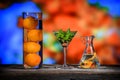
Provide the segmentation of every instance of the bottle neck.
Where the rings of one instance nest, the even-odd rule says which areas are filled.
[[[86,37],[86,44],[85,53],[88,54],[94,54],[94,50],[95,52],[93,45],[93,37]]]

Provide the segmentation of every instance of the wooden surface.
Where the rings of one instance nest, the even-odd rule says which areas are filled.
[[[114,67],[102,66],[97,69],[82,69],[78,68],[62,69],[57,69],[53,67],[44,67],[40,69],[22,69],[8,68],[0,70],[3,71],[0,74],[0,78],[1,78],[0,80],[7,80],[5,79],[9,80],[120,80],[120,67]],[[3,77],[4,79],[2,79]]]

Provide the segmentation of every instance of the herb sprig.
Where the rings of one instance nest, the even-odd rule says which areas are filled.
[[[62,43],[66,43],[70,42],[76,33],[78,31],[70,31],[70,29],[66,30],[68,31],[63,31],[62,29],[60,30],[56,32],[55,31],[55,35],[58,41]]]

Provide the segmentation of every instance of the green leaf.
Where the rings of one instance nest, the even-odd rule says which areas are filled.
[[[66,42],[70,42],[76,33],[76,31],[72,32],[71,30],[70,32],[70,27],[67,31],[59,30],[59,31],[55,33],[55,37],[56,36],[58,41],[62,43]]]

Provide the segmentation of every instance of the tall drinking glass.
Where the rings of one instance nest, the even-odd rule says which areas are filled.
[[[23,45],[24,59],[23,57],[24,61],[23,59],[24,67],[27,68],[37,68],[41,67],[42,63],[42,13],[38,12],[23,12],[23,24],[24,30],[23,28],[24,32],[23,30],[24,33],[23,38]]]

